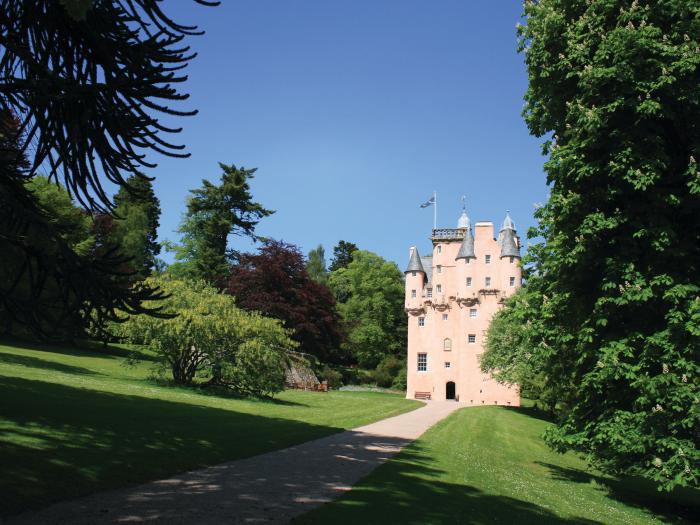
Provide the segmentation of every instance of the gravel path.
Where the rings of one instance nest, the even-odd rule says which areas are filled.
[[[432,401],[419,409],[385,420],[292,447],[183,474],[167,479],[113,491],[99,493],[80,499],[59,503],[40,511],[20,515],[6,522],[10,524],[88,524],[141,523],[196,524],[287,523],[290,519],[337,497],[436,423],[461,406],[457,403]]]

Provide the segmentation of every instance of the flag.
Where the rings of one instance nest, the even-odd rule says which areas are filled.
[[[435,204],[435,196],[433,195],[428,201],[420,205],[421,208],[425,208],[431,205],[431,204]]]

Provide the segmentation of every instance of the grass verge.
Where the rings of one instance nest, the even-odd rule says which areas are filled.
[[[544,445],[541,435],[548,423],[530,411],[497,407],[476,407],[460,410],[434,427],[390,461],[381,466],[341,498],[301,517],[294,524],[383,524],[387,523],[422,524],[458,523],[463,524],[573,524],[641,524],[667,522],[689,523],[700,514],[700,491],[683,489],[668,496],[637,480],[618,481],[591,471],[573,454],[557,455]]]

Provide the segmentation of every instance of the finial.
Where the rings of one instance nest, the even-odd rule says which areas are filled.
[[[461,197],[462,205],[462,210],[466,210],[466,195],[462,195]]]

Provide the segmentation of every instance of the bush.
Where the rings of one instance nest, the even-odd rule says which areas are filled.
[[[407,387],[407,370],[405,366],[404,366],[397,375],[394,379],[392,384],[392,388],[398,390],[406,391]]]
[[[121,333],[131,342],[142,341],[158,355],[160,367],[170,370],[174,381],[179,384],[191,384],[197,374],[207,368],[212,368],[212,382],[229,387],[246,394],[269,395],[283,389],[284,379],[285,350],[296,348],[296,343],[290,339],[290,331],[285,329],[278,320],[268,318],[236,308],[233,297],[220,293],[203,282],[191,282],[162,277],[146,279],[147,283],[164,291],[168,297],[148,307],[161,307],[163,313],[174,314],[174,318],[160,318],[142,315],[130,316],[121,327]]]
[[[403,370],[405,373],[406,362],[392,355],[388,355],[383,359],[372,373],[374,380],[378,386],[386,388],[392,387],[395,379]]]
[[[343,385],[343,374],[340,372],[326,365],[321,372],[320,375],[321,380],[325,380],[330,388],[338,388]]]

